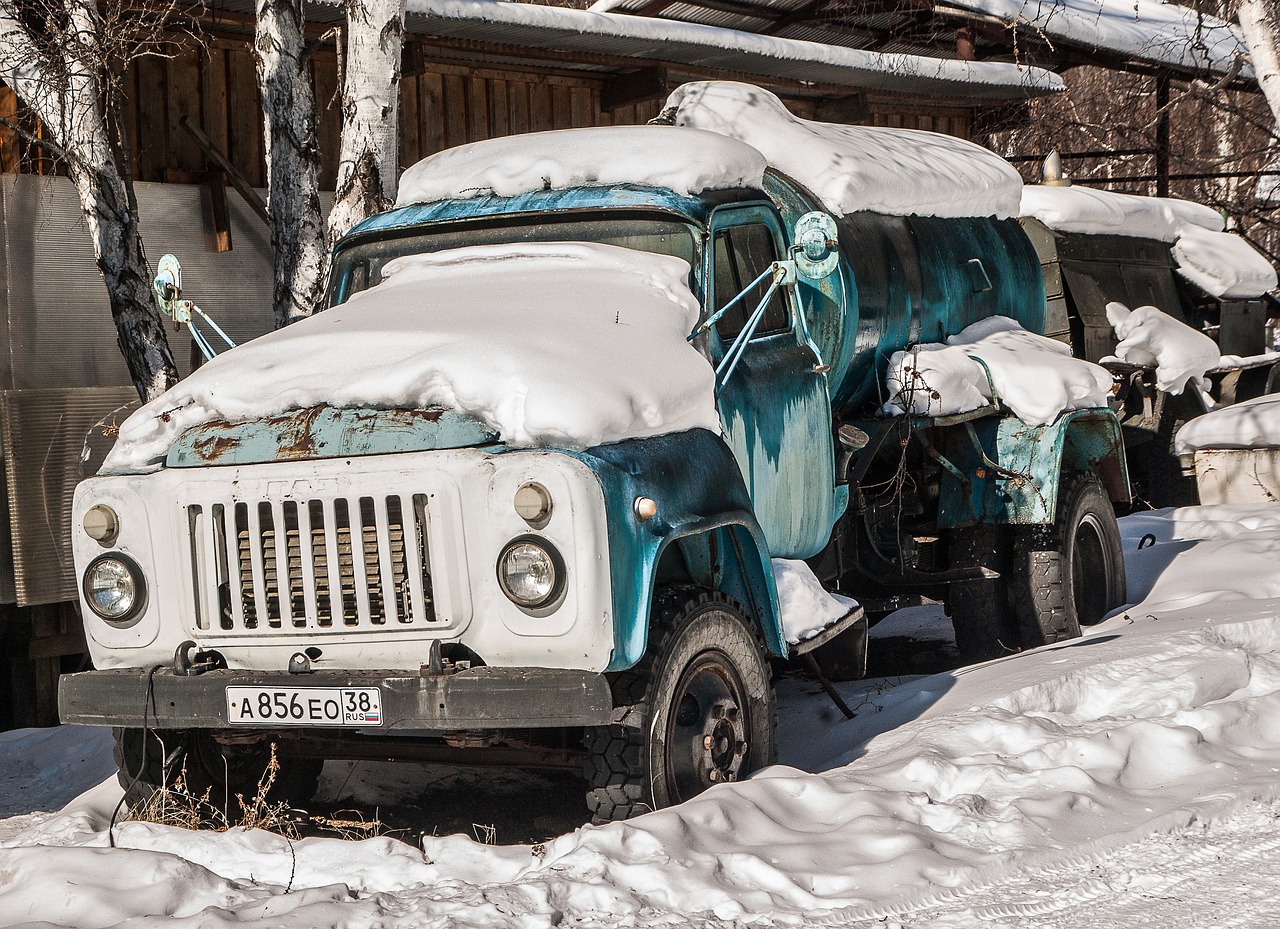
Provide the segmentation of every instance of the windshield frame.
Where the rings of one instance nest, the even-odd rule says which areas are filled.
[[[488,228],[496,230],[535,226],[563,226],[566,235],[538,241],[555,242],[593,241],[572,234],[573,227],[583,221],[597,222],[613,219],[642,220],[646,219],[680,225],[687,229],[692,247],[690,288],[705,314],[703,254],[706,238],[705,225],[678,211],[647,206],[642,208],[601,207],[551,211],[501,213],[402,226],[373,235],[354,236],[340,243],[334,252],[323,307],[330,308],[345,303],[351,296],[351,259],[366,247],[409,239],[447,236],[453,233],[479,231]],[[427,254],[432,252],[424,250],[415,253]],[[368,285],[361,290],[371,289],[373,285]]]

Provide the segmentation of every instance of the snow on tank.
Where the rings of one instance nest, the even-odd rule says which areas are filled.
[[[513,196],[533,191],[582,187],[603,187],[628,183],[664,188],[688,195],[711,189],[761,188],[766,164],[764,156],[749,145],[709,132],[691,132],[667,126],[624,126],[548,131],[509,136],[470,143],[433,154],[406,170],[400,181],[396,206],[486,195]]]
[[[1275,268],[1244,239],[1224,230],[1224,219],[1218,211],[1199,203],[1171,198],[1148,197],[1072,186],[1028,186],[1022,192],[1021,215],[1037,220],[1056,232],[1151,238],[1170,244],[1180,274],[1212,296],[1226,299],[1256,297],[1277,287]]]
[[[101,473],[137,473],[155,469],[174,441],[190,427],[218,420],[242,422],[323,404],[351,408],[452,409],[477,419],[511,445],[584,447],[700,427],[719,433],[712,368],[685,337],[697,322],[700,307],[687,286],[689,266],[683,259],[592,243],[529,243],[478,246],[397,258],[385,267],[382,282],[333,308],[224,352],[125,420]]]
[[[995,153],[968,141],[938,133],[882,127],[838,125],[802,119],[790,113],[773,93],[748,84],[716,81],[684,84],[670,95],[663,114],[679,126],[708,130],[745,142],[763,153],[769,164],[808,187],[836,215],[868,210],[896,215],[1016,217],[1023,183],[1017,171]]]

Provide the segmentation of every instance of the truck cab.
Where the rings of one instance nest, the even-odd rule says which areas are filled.
[[[1039,428],[1022,424],[997,402],[946,418],[883,413],[884,373],[890,353],[1000,314],[1042,331],[1045,293],[1034,251],[1013,217],[832,213],[831,205],[744,141],[678,125],[542,133],[444,151],[405,174],[400,206],[366,221],[337,245],[326,312],[226,354],[127,423],[103,473],[77,491],[75,548],[95,670],[62,679],[63,721],[118,726],[122,780],[138,794],[166,783],[176,758],[187,758],[187,779],[224,786],[279,748],[290,792],[305,794],[323,757],[451,757],[498,751],[526,762],[579,760],[597,822],[679,802],[773,762],[775,751],[771,662],[822,649],[842,672],[857,675],[865,661],[867,619],[915,597],[950,601],[963,648],[987,658],[1070,635],[1123,600],[1123,570],[1110,500],[1127,492],[1118,425],[1108,409],[1076,409]],[[774,578],[778,562],[806,562],[808,575],[845,598],[827,620],[799,630]],[[1061,576],[1028,603],[1014,599],[1050,561]],[[309,365],[280,361],[302,351]]]

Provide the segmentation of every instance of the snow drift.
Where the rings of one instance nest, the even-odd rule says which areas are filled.
[[[102,473],[130,473],[155,468],[176,437],[194,425],[217,420],[246,421],[324,403],[337,407],[451,408],[476,417],[511,445],[581,447],[699,427],[719,432],[711,366],[684,338],[697,322],[699,306],[687,286],[689,267],[682,259],[583,242],[475,247],[402,258],[388,264],[382,283],[325,312],[220,355],[126,420]]]
[[[744,783],[716,787],[688,803],[624,823],[582,829],[537,846],[487,847],[460,835],[424,838],[422,850],[384,838],[352,843],[317,837],[294,841],[260,832],[198,833],[133,821],[115,828],[117,850],[107,850],[106,822],[120,790],[111,782],[0,844],[0,926],[44,922],[75,926],[166,925],[176,916],[220,924],[257,921],[318,927],[347,925],[496,927],[663,926],[729,919],[780,926],[883,921],[898,908],[967,887],[1016,867],[1033,868],[1160,829],[1214,816],[1249,798],[1275,796],[1280,753],[1280,607],[1275,561],[1280,554],[1280,508],[1203,507],[1152,513],[1121,522],[1132,596],[1144,601],[1094,629],[1090,637],[864,694],[853,721],[809,720],[806,729],[817,775],[779,765]]]

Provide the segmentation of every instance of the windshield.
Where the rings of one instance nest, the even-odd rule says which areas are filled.
[[[356,245],[345,249],[336,257],[329,303],[335,305],[378,283],[384,266],[393,259],[406,255],[430,253],[473,245],[573,241],[607,244],[682,258],[693,268],[697,266],[697,234],[692,224],[673,219],[629,216],[573,216],[551,219],[542,214],[525,217],[503,217],[501,225],[490,223],[459,226]]]

